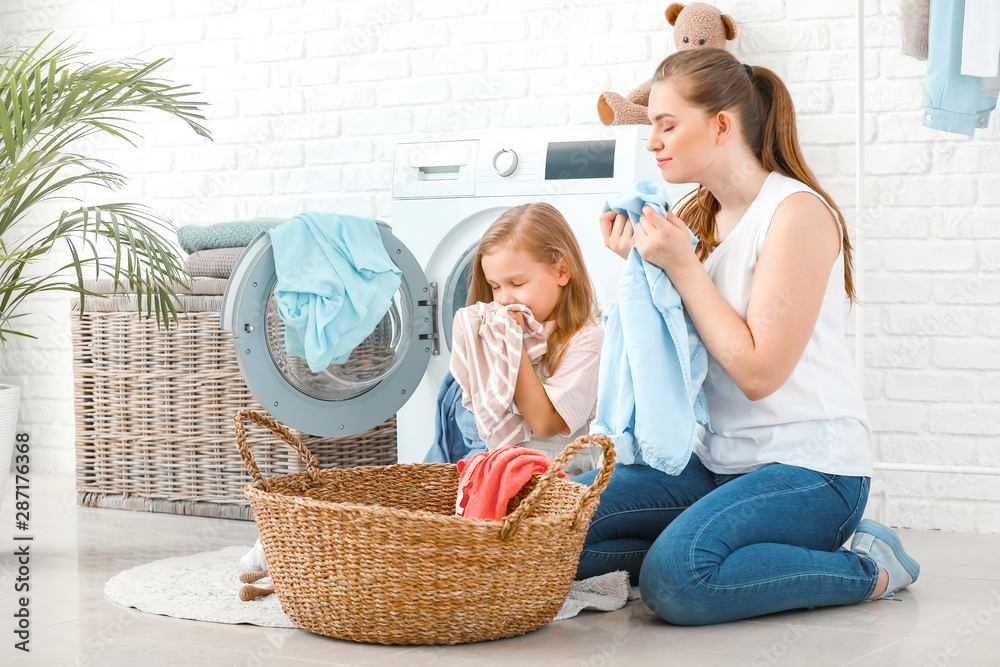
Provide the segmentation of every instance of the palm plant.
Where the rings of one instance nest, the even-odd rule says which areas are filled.
[[[171,243],[162,234],[173,231],[171,222],[148,207],[130,203],[87,205],[65,190],[87,184],[119,190],[127,180],[111,162],[76,153],[82,141],[96,135],[112,135],[135,145],[134,112],[155,108],[181,119],[200,136],[211,137],[200,123],[205,102],[191,99],[196,93],[153,77],[170,59],[160,59],[147,63],[131,60],[88,63],[89,54],[63,42],[50,48],[48,36],[35,46],[0,45],[0,277],[0,344],[7,341],[6,335],[34,337],[10,328],[14,310],[30,295],[51,290],[78,293],[82,312],[86,296],[102,296],[84,288],[84,277],[112,277],[116,286],[135,293],[140,309],[166,327],[177,315],[176,289],[190,278]],[[54,200],[73,200],[75,207],[31,232],[18,235],[18,227],[39,203]],[[30,268],[63,242],[68,247],[71,261],[44,275],[32,276]]]

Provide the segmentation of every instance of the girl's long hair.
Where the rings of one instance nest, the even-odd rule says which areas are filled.
[[[547,340],[548,349],[541,361],[543,373],[550,377],[558,367],[569,342],[580,329],[596,320],[597,309],[590,281],[576,237],[563,215],[552,205],[545,203],[532,203],[518,206],[505,211],[488,229],[479,244],[474,261],[469,292],[468,306],[480,302],[488,303],[494,300],[492,290],[486,279],[482,266],[482,257],[497,250],[514,247],[524,250],[541,263],[551,265],[564,260],[570,272],[569,282],[564,286],[550,319],[556,324]]]
[[[766,171],[775,171],[804,183],[821,195],[836,213],[841,226],[845,289],[851,302],[856,302],[852,276],[853,259],[845,219],[840,210],[819,184],[804,159],[797,138],[795,113],[791,96],[782,81],[771,69],[752,65],[752,76],[741,62],[726,50],[714,48],[700,48],[676,52],[662,61],[654,74],[653,84],[671,79],[689,104],[702,108],[711,116],[728,109],[739,116],[743,138]],[[704,261],[716,246],[716,213],[721,209],[718,200],[704,186],[699,186],[675,211],[699,240],[697,251],[700,260]]]

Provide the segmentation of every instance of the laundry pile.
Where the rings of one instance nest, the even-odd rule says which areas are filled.
[[[505,445],[492,451],[478,453],[470,459],[457,461],[459,483],[456,501],[456,515],[479,519],[501,520],[507,513],[508,503],[534,475],[541,475],[547,472],[552,463],[542,452],[515,445]],[[565,472],[558,472],[558,478],[569,479]]]
[[[284,218],[258,218],[245,221],[219,223],[208,225],[186,225],[179,228],[177,233],[180,246],[188,255],[185,261],[185,270],[193,277],[228,278],[244,249],[260,232],[269,230],[285,222]]]

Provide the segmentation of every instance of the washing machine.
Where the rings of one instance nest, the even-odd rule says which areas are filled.
[[[598,220],[606,200],[627,190],[638,180],[657,180],[674,202],[693,189],[693,184],[666,184],[645,146],[652,127],[644,126],[597,126],[493,131],[450,136],[445,140],[397,143],[393,165],[391,222],[378,224],[383,245],[402,273],[401,284],[386,315],[373,332],[343,363],[312,374],[304,360],[285,354],[283,328],[273,294],[275,279],[273,253],[267,233],[260,234],[242,255],[231,276],[223,299],[220,326],[231,332],[242,372],[257,400],[281,422],[308,433],[328,437],[358,434],[397,414],[398,461],[406,463],[422,461],[433,440],[437,393],[448,368],[454,312],[466,305],[471,266],[479,239],[502,212],[518,204],[541,201],[552,204],[565,216],[576,234],[601,308],[612,299],[623,261],[603,246]]]

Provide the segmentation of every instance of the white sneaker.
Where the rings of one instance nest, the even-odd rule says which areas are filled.
[[[864,519],[859,524],[851,543],[851,551],[870,558],[888,573],[888,584],[885,591],[877,599],[893,598],[893,593],[908,586],[917,580],[920,570],[919,566],[904,550],[898,535],[890,528],[873,520]]]

